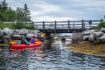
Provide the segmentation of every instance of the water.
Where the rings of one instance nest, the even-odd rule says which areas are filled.
[[[6,50],[5,47],[0,53],[0,70],[105,70],[105,58],[92,56],[86,55],[81,54],[73,53],[67,50],[65,50],[66,46],[60,42],[59,41],[52,44],[52,48],[50,49],[36,48],[38,49],[30,49],[23,51],[18,51],[20,50],[9,52],[7,48]]]

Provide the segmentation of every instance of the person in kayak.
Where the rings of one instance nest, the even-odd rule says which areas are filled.
[[[30,41],[30,43],[35,43],[37,40],[35,36],[33,36]]]
[[[29,46],[30,42],[26,39],[27,38],[23,35],[21,39],[21,44],[28,44]]]

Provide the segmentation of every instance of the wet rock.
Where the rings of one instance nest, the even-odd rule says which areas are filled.
[[[13,30],[8,28],[4,28],[6,29],[3,29],[3,34],[8,35],[12,35],[13,34]]]
[[[19,34],[28,34],[28,30],[26,29],[21,29],[19,32]]]

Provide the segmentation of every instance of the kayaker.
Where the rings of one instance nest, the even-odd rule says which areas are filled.
[[[35,43],[37,39],[35,38],[37,37],[33,36],[30,41],[30,43]]]
[[[27,38],[23,35],[21,39],[21,44],[28,44],[29,46],[30,42],[26,39]]]

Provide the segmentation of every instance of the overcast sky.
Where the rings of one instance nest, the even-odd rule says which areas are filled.
[[[88,19],[100,19],[104,17],[105,13],[105,0],[5,0],[8,2],[9,6],[10,6],[15,9],[18,7],[23,7],[25,2],[26,3],[27,3],[28,6],[31,12],[31,17],[33,18],[30,18],[34,21],[39,21],[54,20],[73,20]],[[3,0],[0,0],[1,1]]]

